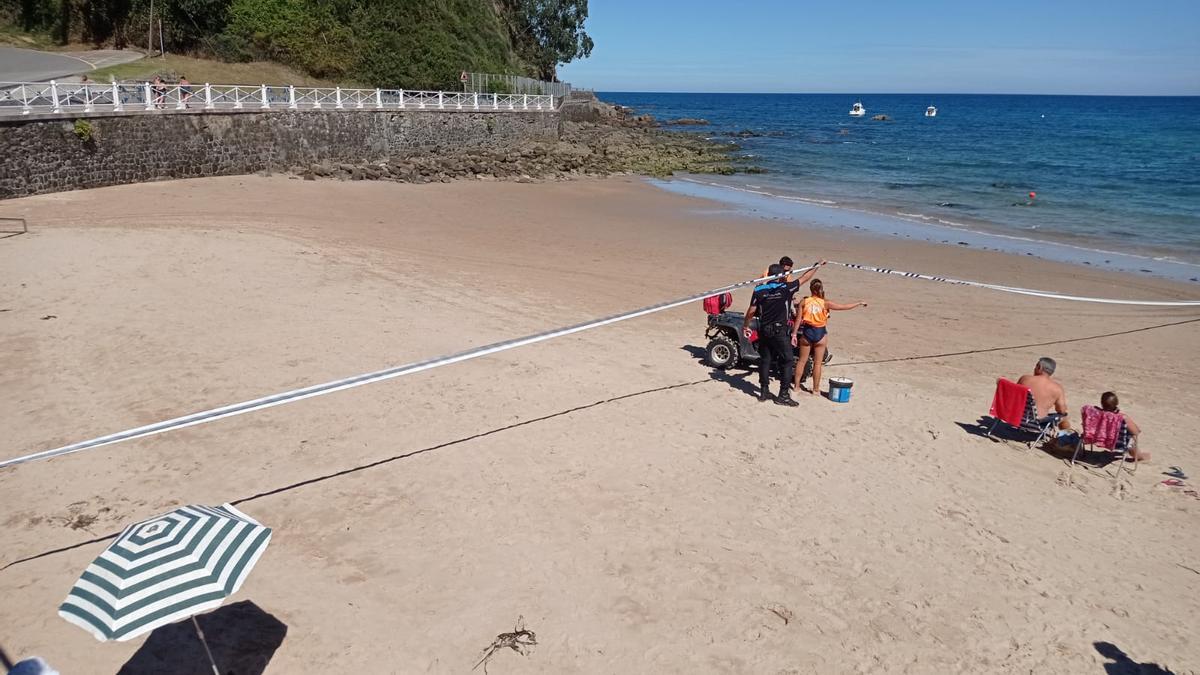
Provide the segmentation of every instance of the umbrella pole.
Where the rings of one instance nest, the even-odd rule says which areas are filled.
[[[220,673],[201,629],[195,616],[193,615],[191,619],[195,629],[210,663],[214,675],[220,675]]]

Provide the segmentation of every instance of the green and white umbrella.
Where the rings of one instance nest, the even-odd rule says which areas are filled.
[[[99,641],[124,641],[166,625],[218,607],[229,596],[236,592],[268,545],[272,531],[228,504],[218,507],[190,505],[128,527],[84,572],[58,610],[64,619],[92,633]]]

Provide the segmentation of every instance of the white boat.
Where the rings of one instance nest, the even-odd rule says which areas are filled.
[[[849,115],[856,117],[861,117],[865,116],[867,111],[863,106],[861,102],[855,102],[850,110]]]
[[[937,108],[931,104],[925,111],[925,117],[937,117]]]

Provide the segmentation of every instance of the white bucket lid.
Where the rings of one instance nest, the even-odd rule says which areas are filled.
[[[853,380],[848,378],[840,377],[831,377],[830,380],[831,383],[835,383],[842,384],[846,386],[849,386],[853,384]]]

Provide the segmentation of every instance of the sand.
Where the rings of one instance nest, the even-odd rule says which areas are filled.
[[[1200,480],[1197,310],[1112,307],[1038,299],[828,267],[820,273],[832,300],[869,300],[869,308],[835,314],[830,324],[831,374],[856,380],[849,405],[804,397],[796,410],[755,401],[753,371],[715,372],[698,360],[706,341],[700,304],[457,365],[171,433],[0,471],[1,565],[43,554],[0,570],[0,645],[12,658],[40,654],[64,673],[104,673],[147,657],[145,638],[102,645],[55,615],[57,604],[104,542],[79,544],[181,504],[230,502],[275,529],[273,543],[233,602],[249,601],[287,627],[281,643],[259,649],[267,672],[469,672],[492,640],[522,617],[539,642],[527,657],[505,649],[488,662],[489,673],[1100,672],[1112,644],[1134,662],[1200,672],[1193,622],[1200,611],[1200,499],[1159,483],[1172,465]],[[744,279],[778,257],[842,259],[1089,295],[1134,298],[1195,298],[1194,287],[1007,255],[756,220],[628,178],[556,184],[308,182],[278,177],[236,177],[135,185],[0,201],[0,215],[28,217],[32,233],[0,240],[0,435],[7,458],[194,411],[572,323]],[[1155,456],[1116,492],[1105,469],[1070,469],[1060,457],[978,435],[997,376],[1020,376],[1043,354],[1056,357],[1072,410],[1115,388]],[[216,633],[219,658],[256,630],[244,626]],[[171,653],[190,663],[198,654],[185,631]]]

